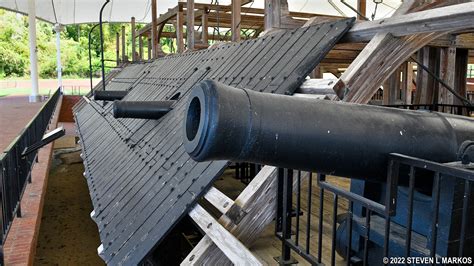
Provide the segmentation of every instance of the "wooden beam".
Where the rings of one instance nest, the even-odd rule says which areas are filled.
[[[389,33],[394,36],[398,37],[421,33],[440,32],[472,29],[474,24],[474,2],[469,2],[450,6],[437,8],[403,15],[396,15],[392,17],[372,21],[368,21],[355,24],[344,37],[342,42],[360,42],[369,41],[378,33]]]
[[[296,20],[292,18],[288,8],[288,4],[287,0],[265,0],[265,8],[264,21],[265,19],[264,27],[265,31],[273,29],[288,29],[300,27],[304,25],[304,22]]]
[[[435,103],[435,99],[437,102],[437,92],[438,84],[434,78],[425,71],[418,66],[417,71],[417,75],[421,78],[417,80],[417,87],[415,101],[416,104],[431,104]],[[439,51],[437,48],[426,46],[421,49],[419,53],[420,53],[421,63],[429,68],[430,71],[437,74],[437,68],[439,64]]]
[[[440,78],[447,84],[452,88],[456,88],[454,83],[455,77],[456,48],[454,46],[446,48],[441,48],[440,63]],[[439,94],[438,103],[443,104],[454,104],[454,95],[450,92],[443,86],[440,86],[439,90]]]
[[[144,52],[143,47],[143,38],[142,36],[138,36],[139,50],[139,56],[138,60],[142,61],[144,57],[143,52]]]
[[[234,203],[234,201],[228,197],[223,193],[214,187],[211,187],[208,192],[203,197],[207,200],[216,208],[223,214],[225,214]]]
[[[226,213],[219,218],[219,222],[245,245],[248,246],[256,240],[259,235],[268,224],[272,222],[276,212],[275,204],[277,187],[277,168],[265,165],[251,182],[237,198]],[[190,263],[194,265],[223,265],[228,264],[228,260],[215,244],[210,241],[208,235],[204,237],[187,257],[183,261],[181,265],[186,265]],[[238,224],[234,223],[237,217],[240,219]]]
[[[131,20],[131,30],[132,38],[131,36],[132,48],[132,61],[137,61],[136,50],[136,32],[135,17],[132,17]]]
[[[396,104],[399,97],[398,97],[400,89],[400,71],[396,70],[390,77],[390,78],[385,81],[383,87],[383,104],[386,105],[391,105]]]
[[[234,265],[262,265],[260,261],[233,235],[228,231],[198,204],[190,211],[189,215],[213,242],[226,256]]]
[[[404,86],[406,86],[405,103],[408,104],[412,104],[412,95],[415,88],[414,85],[413,81],[414,77],[414,64],[411,62],[407,62],[406,75],[406,81],[405,79],[406,85]]]
[[[172,9],[168,9],[168,10],[166,13],[159,16],[156,21],[157,26],[161,24],[165,23],[172,18],[174,18],[176,15],[178,10],[178,6],[182,6],[180,5],[178,5]],[[144,26],[144,27],[140,29],[138,35],[143,35],[150,31],[151,29],[151,23]]]
[[[190,50],[194,50],[195,39],[194,32],[194,18],[195,20],[194,13],[194,0],[187,0],[186,10],[187,9],[186,15],[187,17],[186,22],[186,26],[187,40],[186,38],[187,44],[187,49]]]
[[[397,38],[390,34],[381,32],[375,35],[342,75],[334,87],[337,96],[347,102],[368,103],[374,94],[383,83],[401,64],[409,59],[411,55],[432,41],[447,34],[447,32],[433,32],[416,34]],[[420,3],[416,1],[408,0],[403,3],[399,9],[395,12],[394,16],[400,16]]]
[[[233,0],[231,1],[232,11],[232,25],[231,29],[232,35],[232,41],[235,42],[240,42],[241,38],[241,11],[241,0]]]
[[[468,50],[466,49],[456,49],[455,75],[454,88],[459,94],[464,96],[466,95],[467,85],[467,80],[468,58]],[[454,99],[454,104],[457,105],[462,105],[462,102],[457,98]]]
[[[464,33],[460,34],[449,34],[441,37],[429,43],[430,46],[441,47],[449,48],[450,47],[459,48],[470,49],[474,49],[474,33]]]
[[[281,4],[280,0],[264,0],[265,6],[264,24],[264,28],[265,30],[269,30],[273,28],[280,28],[281,24]]]
[[[122,26],[121,29],[122,37],[121,35],[122,41],[122,61],[125,62],[127,61],[126,48],[126,41],[125,26]]]
[[[157,35],[158,35],[157,28],[158,24],[157,23],[157,0],[151,0],[152,17],[151,30],[151,38],[152,42],[151,46],[152,54],[152,58],[156,58],[158,54],[157,47],[158,49],[158,40],[159,42]]]
[[[116,55],[117,67],[120,63],[120,36],[118,32],[116,32]]]
[[[176,27],[176,36],[177,48],[177,52],[180,53],[184,52],[184,47],[183,28],[183,21],[184,19],[182,7],[180,5],[180,7],[177,14]]]
[[[366,16],[366,0],[357,0],[357,9],[359,13],[365,16]],[[358,13],[357,18],[360,20],[364,20],[365,18],[361,16]]]
[[[147,56],[149,61],[150,60],[152,59],[152,42],[151,38],[147,38],[147,42],[148,46],[147,44],[148,54]]]
[[[208,12],[209,12],[207,8],[205,6],[202,10],[201,22],[202,30],[201,36],[201,40],[203,44],[208,44]]]

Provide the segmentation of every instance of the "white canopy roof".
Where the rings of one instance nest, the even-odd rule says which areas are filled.
[[[96,23],[99,19],[99,11],[105,0],[36,0],[36,10],[37,18],[46,21],[53,23],[59,23],[65,25],[87,23]],[[131,17],[135,17],[137,23],[147,23],[151,21],[151,0],[111,0],[104,10],[103,20],[109,22],[129,22]],[[338,0],[288,0],[290,10],[295,11],[316,13],[334,15],[342,15],[328,2],[331,2],[347,16],[354,16],[356,14]],[[3,8],[25,14],[28,12],[28,0],[0,0],[0,8]],[[401,0],[386,0],[378,6],[377,14],[377,18],[388,16],[399,6]],[[157,0],[158,14],[166,13],[167,9],[177,5],[178,0]],[[263,8],[263,4],[264,0],[256,0],[246,6],[251,5],[256,8]],[[375,6],[373,2],[369,0],[367,3],[367,14],[372,13]],[[220,0],[218,4],[230,4],[231,0]],[[197,0],[196,3],[210,3],[212,0]],[[357,0],[347,0],[354,8]]]

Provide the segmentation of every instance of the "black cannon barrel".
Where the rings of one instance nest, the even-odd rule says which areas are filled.
[[[152,119],[159,119],[170,111],[172,110],[172,106],[175,101],[114,101],[113,108],[113,116],[116,118],[129,118]]]
[[[99,90],[95,91],[94,92],[94,100],[113,101],[122,99],[127,95],[128,91],[122,90],[118,91],[106,90],[107,91]]]
[[[455,161],[460,144],[466,140],[474,139],[474,119],[466,117],[423,111],[416,111],[302,98],[257,92],[250,90],[233,88],[213,81],[206,80],[196,85],[189,96],[184,129],[184,144],[186,150],[195,161],[218,160],[242,161],[343,176],[381,181],[386,179],[388,154],[395,152],[439,162]]]

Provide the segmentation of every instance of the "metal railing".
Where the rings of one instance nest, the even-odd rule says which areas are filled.
[[[21,198],[27,183],[31,183],[31,172],[34,162],[37,161],[37,151],[22,156],[22,153],[30,146],[40,141],[48,127],[60,96],[60,89],[57,89],[56,91],[41,108],[35,116],[5,150],[0,156],[0,205],[1,221],[0,219],[2,247],[15,216],[21,217]],[[3,258],[3,249],[0,252]],[[3,260],[0,263],[3,264]]]
[[[278,261],[282,264],[292,264],[296,262],[291,255],[291,250],[295,251],[301,258],[313,265],[327,264],[366,265],[397,264],[410,264],[408,260],[417,257],[424,257],[432,264],[436,264],[446,257],[457,257],[472,256],[472,243],[467,244],[467,237],[472,242],[472,232],[468,233],[468,225],[473,217],[471,191],[474,183],[474,171],[399,154],[390,154],[386,184],[379,184],[382,193],[378,200],[370,199],[359,194],[344,189],[326,180],[326,175],[308,173],[307,184],[303,191],[302,182],[302,172],[279,168],[277,210],[275,230],[276,235],[282,242],[282,251]],[[420,233],[420,217],[414,218],[414,213],[420,214],[419,205],[416,213],[414,207],[414,199],[419,193],[415,186],[415,179],[429,183],[429,180],[419,180],[427,177],[433,180],[429,202],[424,209],[431,219],[424,220],[426,233]],[[397,208],[400,200],[396,195],[402,191],[407,194],[407,200]],[[452,211],[451,216],[445,212],[451,204],[456,205],[457,209]],[[460,194],[456,200],[445,202],[453,194]],[[332,198],[332,206],[327,207],[328,203],[327,198],[330,194]],[[313,186],[313,176],[317,176],[318,187]],[[312,221],[313,214],[318,213],[317,221]],[[347,203],[347,207],[341,208],[341,201]],[[319,191],[319,195],[315,197],[315,189]],[[452,223],[460,227],[447,226]],[[301,206],[303,202],[306,204],[304,210]],[[341,209],[347,212],[340,215]],[[392,262],[393,258],[400,259]],[[416,222],[418,229],[414,229]]]

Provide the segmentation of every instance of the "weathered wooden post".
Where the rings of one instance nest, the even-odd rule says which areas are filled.
[[[231,7],[232,5],[232,23],[231,21],[232,29],[231,27],[232,33],[232,41],[235,42],[239,42],[241,39],[240,33],[241,25],[240,27],[241,21],[241,0],[232,0]]]
[[[132,61],[137,61],[136,50],[136,32],[135,17],[132,17],[131,20],[131,38],[132,56]]]
[[[122,39],[122,61],[125,62],[127,61],[126,48],[126,41],[125,26],[122,26],[122,37],[121,35]]]
[[[183,28],[183,22],[184,18],[183,13],[183,8],[181,4],[179,4],[178,9],[177,15],[176,30],[177,53],[181,53],[184,51],[184,47]]]
[[[195,45],[194,32],[194,0],[187,0],[186,11],[187,19],[186,23],[187,29],[187,49],[190,50],[194,50]]]

